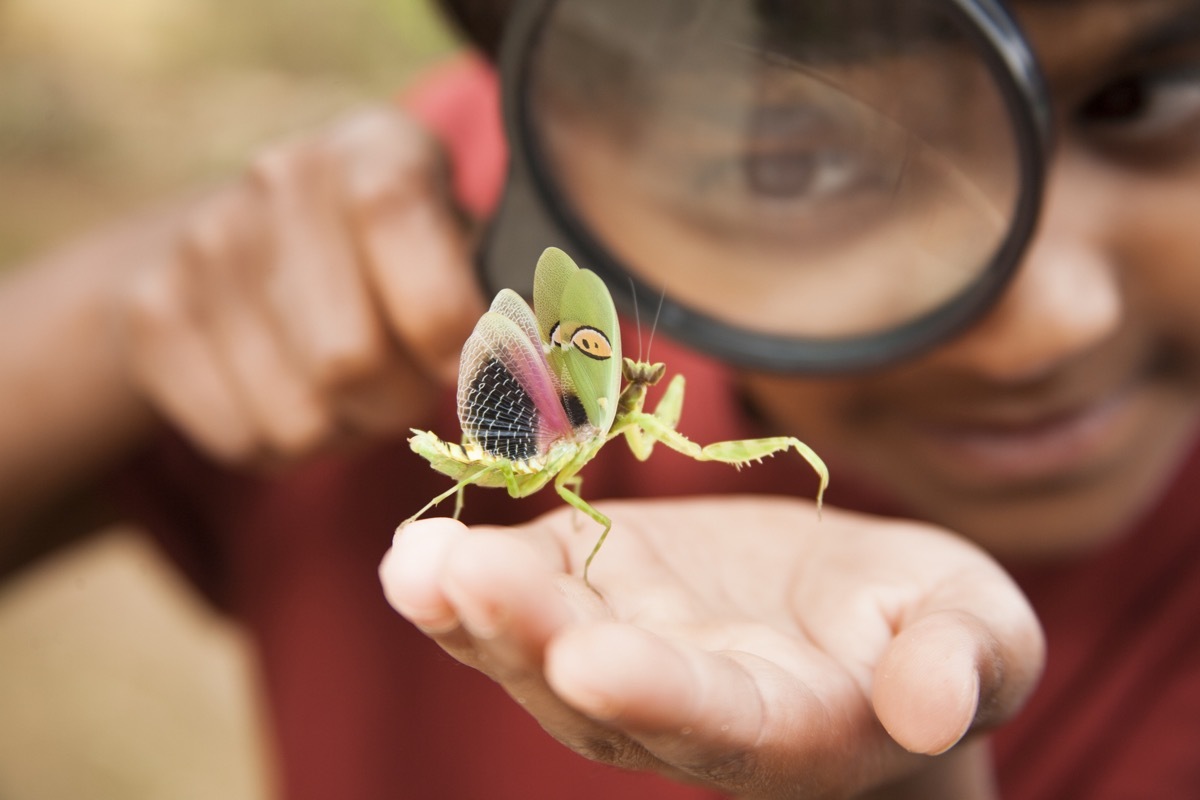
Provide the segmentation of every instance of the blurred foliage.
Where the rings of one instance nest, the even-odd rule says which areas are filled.
[[[167,189],[237,166],[257,143],[324,120],[348,106],[390,95],[415,73],[453,47],[453,40],[428,3],[415,0],[211,0],[0,0],[0,264],[13,262],[64,235],[162,196]]]

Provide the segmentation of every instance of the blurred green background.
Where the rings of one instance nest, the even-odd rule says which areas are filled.
[[[80,232],[238,169],[258,145],[320,123],[351,107],[391,96],[417,72],[455,47],[451,36],[426,2],[407,0],[0,0],[0,269],[11,268]],[[272,797],[271,749],[258,700],[254,654],[240,631],[205,608],[137,530],[106,530],[0,587],[0,798],[7,800],[212,798],[257,800]]]
[[[450,47],[451,39],[428,4],[419,0],[65,0],[0,0],[0,264],[11,262],[61,235],[195,178],[237,166],[254,144],[320,120],[358,102],[394,92],[416,71]]]

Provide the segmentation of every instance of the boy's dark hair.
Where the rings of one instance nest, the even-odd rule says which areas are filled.
[[[437,4],[453,24],[478,48],[492,60],[496,59],[505,22],[514,0],[437,0]]]
[[[790,42],[799,42],[810,48],[822,42],[835,44],[846,41],[846,37],[831,35],[836,29],[848,25],[865,36],[877,31],[884,32],[890,41],[900,41],[898,33],[916,12],[890,0],[845,0],[839,5],[811,7],[786,0],[755,0],[755,6],[764,18],[774,21],[769,34]],[[492,60],[496,60],[505,23],[516,0],[436,0],[436,4],[453,25],[473,44]],[[929,30],[929,21],[924,14],[916,14],[920,32],[925,35],[940,33],[958,35],[955,31]],[[861,25],[863,19],[874,20],[876,24],[868,28]]]

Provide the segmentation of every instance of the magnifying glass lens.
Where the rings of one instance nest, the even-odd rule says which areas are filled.
[[[826,2],[767,0],[565,0],[553,4],[531,46],[525,84],[532,145],[553,196],[593,239],[640,281],[706,316],[752,332],[814,340],[851,339],[901,327],[949,302],[984,274],[1012,227],[1018,199],[1019,155],[1004,96],[979,52],[977,34],[948,3],[929,0],[830,0]]]

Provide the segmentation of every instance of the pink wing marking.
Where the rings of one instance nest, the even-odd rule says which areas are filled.
[[[554,442],[572,435],[573,431],[562,404],[560,389],[550,371],[544,354],[522,325],[505,314],[489,311],[482,316],[463,349],[458,388],[458,414],[465,437],[482,445],[485,451],[514,460],[521,460],[546,452]]]

